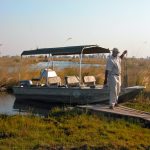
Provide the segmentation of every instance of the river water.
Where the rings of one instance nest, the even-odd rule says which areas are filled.
[[[65,106],[56,105],[52,105],[48,103],[37,102],[33,102],[28,100],[29,101],[17,100],[16,100],[15,96],[10,94],[6,94],[8,95],[1,95],[0,98],[0,114],[14,115],[17,114],[27,114],[31,113],[38,116],[48,116],[48,113],[49,115],[51,109],[55,107],[63,107]]]
[[[73,67],[79,67],[80,66],[79,62],[64,61],[54,61],[53,60],[53,64],[52,63],[52,62],[40,62],[36,64],[31,65],[31,69],[39,69],[44,68],[49,66],[52,67],[52,65],[56,68],[62,69],[70,67],[72,68]],[[82,67],[98,67],[103,66],[105,65],[97,64],[82,64]]]
[[[1,95],[0,98],[0,114],[14,114],[18,112],[14,109],[13,110],[13,106],[15,101],[15,96],[9,94],[7,95],[3,94],[5,95]]]

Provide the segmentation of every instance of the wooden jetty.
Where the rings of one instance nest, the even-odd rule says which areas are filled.
[[[130,119],[135,119],[133,120],[143,122],[150,127],[150,113],[148,112],[138,110],[123,106],[124,105],[118,105],[120,106],[113,108],[115,109],[111,109],[110,110],[109,105],[103,104],[97,104],[93,105],[82,105],[78,106],[78,108],[83,109],[87,111],[89,111],[100,114],[103,114],[110,117],[116,117]]]

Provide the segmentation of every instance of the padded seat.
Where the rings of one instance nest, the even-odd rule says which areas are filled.
[[[66,76],[65,79],[66,85],[69,87],[79,87],[80,83],[79,81],[79,77],[77,76]]]
[[[54,76],[56,77],[49,77],[48,80],[48,84],[51,85],[57,85],[57,86],[61,85],[61,78],[58,76]]]
[[[88,86],[95,86],[95,84],[96,80],[94,76],[84,76],[83,81],[84,79],[84,84]]]

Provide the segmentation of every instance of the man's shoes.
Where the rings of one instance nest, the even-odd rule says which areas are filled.
[[[114,110],[114,106],[113,107],[112,105],[108,108]]]

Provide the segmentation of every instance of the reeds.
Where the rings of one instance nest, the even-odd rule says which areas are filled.
[[[0,85],[9,85],[11,86],[18,83],[19,79],[31,79],[34,77],[39,77],[40,73],[40,70],[31,70],[29,66],[38,62],[44,58],[40,57],[31,57],[23,58],[21,61],[19,57],[8,57],[4,58],[0,58],[0,65],[1,63],[0,70]],[[129,58],[128,60],[127,58],[127,66],[128,84],[129,86],[138,85],[143,85],[147,87],[147,89],[150,89],[150,60],[144,59]],[[82,67],[82,77],[86,75],[94,75],[96,78],[96,83],[99,84],[103,84],[104,78],[105,67],[104,64],[106,63],[106,59],[90,58],[83,58],[83,62],[88,63],[94,63],[101,64],[101,66],[99,67]],[[71,68],[66,68],[62,70],[60,69],[56,69],[57,74],[64,80],[64,77],[67,76],[71,75],[75,75],[79,76],[79,68],[75,67]],[[124,61],[122,64],[122,81],[124,78],[125,72],[124,65]],[[66,58],[54,58],[54,60],[66,60]],[[68,58],[72,60],[69,61],[78,61],[78,58]]]

